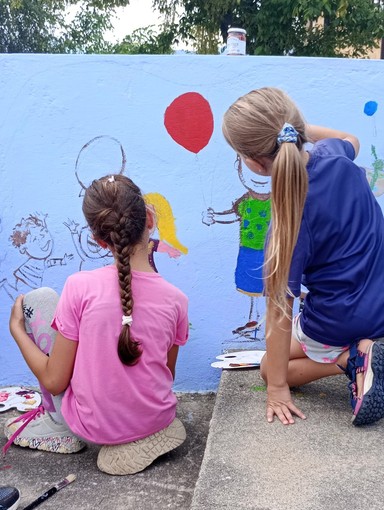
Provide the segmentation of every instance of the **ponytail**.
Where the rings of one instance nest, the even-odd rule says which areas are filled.
[[[249,92],[233,103],[224,115],[223,124],[223,135],[239,156],[255,160],[264,157],[272,161],[271,225],[264,266],[264,283],[267,296],[278,308],[283,316],[287,314],[287,296],[292,295],[288,285],[289,273],[294,249],[297,243],[308,186],[307,170],[303,160],[303,146],[307,142],[304,119],[293,101],[280,89],[266,87]]]
[[[296,245],[299,233],[308,186],[308,180],[306,168],[300,151],[295,143],[283,143],[280,148],[274,160],[272,168],[272,197],[271,201],[272,213],[272,219],[266,254],[266,261],[264,267],[265,289],[267,295],[283,314],[287,313],[286,295],[292,295],[288,285],[289,273],[294,249]]]

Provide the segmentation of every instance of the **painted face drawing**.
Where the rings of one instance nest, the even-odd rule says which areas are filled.
[[[20,286],[25,287],[25,292],[31,289],[35,289],[42,286],[44,273],[46,269],[58,266],[63,266],[67,264],[67,261],[73,258],[72,254],[64,254],[64,256],[59,258],[51,258],[54,244],[52,236],[46,224],[46,215],[36,213],[24,218],[15,226],[9,239],[14,247],[26,258],[25,262],[13,271],[14,282],[7,278],[0,281],[0,290],[4,290],[13,301],[21,290]]]
[[[53,240],[46,223],[46,216],[41,216],[37,215],[29,215],[26,219],[22,219],[20,223],[14,228],[11,238],[12,244],[19,249],[20,253],[24,254],[33,259],[46,259],[51,255],[53,248]]]
[[[84,253],[88,257],[97,259],[107,257],[111,257],[111,252],[107,249],[101,247],[94,239],[88,227],[83,227],[81,230],[79,239],[81,247]]]
[[[259,198],[261,200],[270,198],[271,190],[271,176],[264,176],[257,174],[253,173],[238,157],[236,161],[237,167],[238,175],[241,182],[245,188],[249,190],[252,194],[261,195]]]

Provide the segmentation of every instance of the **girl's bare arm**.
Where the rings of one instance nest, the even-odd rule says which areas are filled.
[[[281,422],[286,425],[294,423],[293,414],[305,420],[305,415],[297,408],[292,400],[290,390],[287,381],[289,359],[292,329],[292,311],[293,299],[289,298],[287,302],[290,311],[288,316],[279,317],[279,310],[275,304],[269,300],[268,306],[266,330],[267,362],[267,420],[271,423],[276,415]]]
[[[179,345],[173,345],[173,346],[168,353],[168,356],[167,365],[171,372],[174,380],[175,378],[175,371],[177,358],[179,349]]]
[[[64,391],[68,386],[72,375],[77,349],[77,342],[65,338],[58,332],[53,349],[49,357],[41,351],[37,345],[33,342],[26,332],[22,308],[23,296],[19,296],[16,300],[12,309],[10,320],[10,331],[18,346],[26,362],[31,370],[39,381],[51,394],[56,395]]]
[[[343,131],[325,127],[313,125],[306,125],[306,132],[308,139],[312,142],[316,142],[322,139],[327,138],[337,138],[349,141],[353,145],[355,153],[355,158],[358,155],[360,146],[359,140],[356,136]]]

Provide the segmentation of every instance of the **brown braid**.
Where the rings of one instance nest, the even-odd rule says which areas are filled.
[[[83,212],[88,224],[96,239],[106,242],[114,250],[120,289],[120,296],[123,315],[132,315],[133,303],[131,285],[132,273],[131,275],[130,257],[136,245],[141,241],[146,226],[146,206],[139,188],[127,177],[117,174],[118,175],[107,176],[94,181],[86,191],[83,203]],[[117,350],[121,362],[126,365],[133,365],[138,362],[142,352],[140,344],[132,338],[129,325],[124,325],[121,330]]]

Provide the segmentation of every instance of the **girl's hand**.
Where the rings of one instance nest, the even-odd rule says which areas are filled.
[[[291,393],[287,383],[285,386],[279,387],[268,386],[267,391],[267,421],[271,423],[276,415],[284,425],[293,424],[294,420],[291,414],[294,414],[302,419],[306,419],[306,417],[295,405],[292,400]]]
[[[23,295],[19,295],[16,299],[12,308],[9,323],[10,332],[14,338],[20,330],[25,332],[25,326],[23,308]]]

